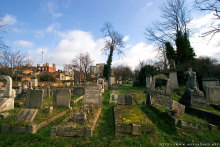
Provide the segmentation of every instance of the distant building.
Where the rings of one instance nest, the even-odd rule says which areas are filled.
[[[52,73],[56,72],[56,66],[54,63],[52,67],[49,66],[49,63],[45,63],[47,64],[43,64],[43,66],[40,66],[40,64],[37,64],[37,72],[41,72],[41,73],[45,71],[48,72]]]
[[[103,77],[104,65],[106,64],[103,63],[99,63],[101,64],[96,64],[96,66],[91,66],[90,69],[91,77],[94,78],[99,78]]]

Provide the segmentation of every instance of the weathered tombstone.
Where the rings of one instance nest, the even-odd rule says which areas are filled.
[[[112,102],[117,103],[118,103],[118,100],[119,90],[112,90],[111,95],[110,93],[110,98],[109,103],[114,103]]]
[[[69,89],[56,89],[58,90],[54,90],[53,103],[53,107],[60,107],[58,106],[70,107],[71,94],[71,90]]]
[[[26,108],[31,108],[40,109],[42,108],[43,100],[43,95],[44,91],[39,89],[35,89],[33,90],[29,89],[27,92],[26,104]]]
[[[206,96],[207,100],[211,103],[220,103],[220,86],[205,86]]]
[[[76,96],[81,96],[85,94],[85,88],[82,86],[74,86],[72,91],[75,97]]]
[[[146,76],[146,88],[149,89],[151,85],[152,79],[152,77],[150,76]]]
[[[105,81],[104,84],[104,89],[105,91],[108,90],[108,81]]]
[[[152,81],[150,89],[147,93],[147,100],[146,104],[149,105],[149,104],[152,105],[156,104],[168,106],[170,105],[171,98],[170,93],[170,81],[165,75],[161,74],[154,76]],[[166,85],[164,89],[160,90],[156,89],[155,84],[157,79],[161,79],[166,81]]]
[[[101,88],[100,86],[101,90],[102,94],[104,91],[104,79],[100,78],[97,80],[97,84],[101,85]]]
[[[177,78],[177,74],[174,60],[171,60],[170,63],[169,77],[170,81],[170,87],[174,90],[179,90],[178,82]]]
[[[132,105],[132,96],[130,95],[118,95],[118,104],[121,105]]]
[[[96,84],[88,84],[86,85],[85,86],[85,90],[84,101],[83,99],[84,104],[89,104],[87,105],[93,104],[95,106],[101,106],[101,94],[99,88],[100,87]]]
[[[3,75],[0,75],[0,80],[2,80],[6,82],[6,83],[1,94],[1,98],[9,98],[13,95],[12,92],[13,94],[12,87],[12,81],[11,77]]]
[[[132,105],[132,96],[130,95],[125,95],[125,105]]]
[[[192,71],[192,68],[188,68],[190,69],[186,72],[184,73],[187,75],[187,79],[186,86],[184,94],[180,100],[181,103],[187,106],[200,107],[207,106],[207,104],[208,100],[204,97],[204,93],[203,92],[199,90],[198,85],[196,79],[196,73]]]
[[[11,77],[3,75],[0,75],[0,80],[5,82],[5,85],[2,85],[5,87],[1,87],[0,94],[0,112],[7,110],[15,109],[14,108],[14,104],[15,92],[12,88],[12,81]]]
[[[29,80],[25,80],[23,81],[22,82],[22,86],[23,90],[25,90],[29,88],[29,89],[33,89],[32,84],[33,83]],[[27,84],[26,85],[26,83],[27,83]]]
[[[33,121],[38,111],[38,109],[22,109],[17,116],[15,120],[18,122],[27,122],[28,123]]]
[[[172,106],[172,108],[177,110],[180,112],[177,112],[181,115],[183,115],[185,112],[185,106],[175,101],[171,100],[170,107],[169,105],[170,109]]]
[[[50,91],[50,87],[48,86],[44,86],[42,88],[44,91],[43,95],[44,93],[43,98],[50,98],[50,93],[51,95]]]
[[[74,122],[81,123],[85,123],[87,121],[87,117],[86,113],[74,113],[73,120]]]
[[[34,88],[38,87],[38,79],[36,78],[32,79],[31,78],[32,85]]]

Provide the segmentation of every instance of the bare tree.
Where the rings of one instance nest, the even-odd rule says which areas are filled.
[[[187,25],[190,21],[189,11],[186,6],[185,1],[186,0],[167,0],[167,2],[161,6],[161,19],[158,21],[153,22],[152,26],[147,27],[145,31],[145,35],[147,40],[148,41],[155,44],[157,46],[156,51],[158,52],[158,56],[163,62],[166,69],[167,62],[165,49],[165,45],[164,45],[166,41],[169,41],[174,44],[176,39],[176,35],[178,31],[182,32],[183,34],[189,32],[189,30],[187,27]]]
[[[19,68],[19,65],[24,64],[32,64],[32,60],[31,59],[27,57],[27,55],[19,51],[12,51],[12,50],[8,48],[6,50],[5,48],[0,50],[0,67],[4,66],[7,67],[3,69],[7,69],[7,73],[8,72],[10,76],[16,76],[15,71],[18,66]]]
[[[111,66],[113,54],[116,52],[119,56],[123,54],[123,51],[120,49],[124,47],[125,42],[123,40],[123,36],[118,32],[114,30],[112,24],[108,22],[107,21],[104,25],[103,29],[102,27],[102,33],[103,31],[106,41],[104,48],[101,50],[105,53],[108,54],[108,58],[107,63],[104,68],[103,76],[104,76],[108,81],[111,74]]]
[[[27,57],[27,55],[19,51],[13,51],[9,49],[2,49],[0,52],[0,65],[2,66],[6,66],[10,68],[14,68],[22,64],[31,64],[32,62],[32,60],[31,59]]]
[[[70,69],[76,70],[81,72],[79,73],[83,73],[83,74],[85,78],[86,81],[87,79],[87,78],[89,75],[90,70],[90,66],[92,66],[93,62],[91,58],[90,57],[89,53],[88,52],[86,53],[81,53],[75,56],[76,57],[72,60],[72,64],[68,65],[65,66],[68,67]]]
[[[134,78],[134,74],[131,68],[132,67],[120,65],[116,67],[113,67],[112,70],[113,70],[116,77],[116,80],[121,80],[125,82],[126,81],[135,79]]]
[[[213,15],[217,17],[215,18],[219,20],[220,18],[220,0],[195,0],[195,7],[197,8],[201,11],[213,12]],[[220,32],[220,24],[216,24],[218,25],[212,25],[210,30],[205,32],[205,33],[202,34],[202,37],[205,37],[211,35],[211,40],[212,38],[215,34]]]
[[[2,18],[0,18],[0,50],[3,49],[9,48],[3,43],[2,38],[3,38],[2,35],[4,33],[7,26],[2,23],[3,19],[2,21]]]

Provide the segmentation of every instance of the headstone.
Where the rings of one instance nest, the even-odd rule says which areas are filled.
[[[132,96],[130,95],[125,95],[125,105],[132,105]]]
[[[173,90],[178,90],[179,89],[177,77],[177,72],[174,70],[170,70],[169,72],[170,86]]]
[[[187,106],[199,107],[203,107],[208,105],[207,104],[208,101],[204,95],[204,93],[203,92],[199,90],[198,85],[196,79],[196,73],[192,71],[192,68],[189,68],[187,72],[184,73],[187,75],[187,79],[186,86],[184,94],[180,100],[181,103]]]
[[[121,105],[132,105],[132,96],[130,95],[118,95],[118,104]]]
[[[150,89],[147,93],[147,100],[146,104],[149,105],[159,104],[160,105],[169,106],[170,104],[171,99],[170,92],[170,82],[169,78],[168,78],[164,75],[163,74],[159,74],[159,75],[154,76],[152,81]],[[156,89],[155,84],[157,79],[161,79],[166,81],[166,85],[163,90]]]
[[[146,88],[149,89],[151,85],[152,79],[152,77],[151,76],[147,76],[146,79]]]
[[[85,90],[83,89],[86,89],[82,86],[74,86],[72,91],[73,91],[74,96],[81,96],[85,94]]]
[[[87,105],[93,104],[95,106],[101,106],[101,94],[99,88],[100,87],[96,84],[88,84],[86,85],[85,86],[85,90],[84,101],[83,99],[84,104],[89,104]]]
[[[120,105],[124,105],[125,104],[125,100],[124,95],[118,95],[118,104]]]
[[[100,87],[102,94],[104,91],[104,79],[100,78],[97,80],[97,84],[101,85],[101,87]]]
[[[105,91],[108,90],[108,81],[105,81],[104,84],[104,89]]]
[[[45,91],[44,92],[43,98],[50,98],[50,87],[48,86],[44,86],[41,88]]]
[[[85,123],[87,121],[87,117],[86,113],[74,113],[73,121],[79,123]]]
[[[45,113],[49,113],[49,114],[53,113],[53,107],[46,107],[44,111]]]
[[[38,89],[34,89],[34,90],[29,89],[27,92],[26,104],[26,108],[31,108],[40,109],[42,108],[43,100],[43,92],[44,94],[43,90]]]
[[[53,107],[57,107],[61,106],[66,107],[70,107],[71,94],[71,90],[69,89],[56,89],[58,90],[54,90],[53,103]]]
[[[15,90],[12,89],[12,81],[11,77],[3,75],[0,75],[0,81],[1,79],[2,83],[6,83],[1,85],[4,87],[0,87],[0,112],[8,110],[14,109],[14,102],[15,94]]]
[[[172,100],[170,106],[168,107],[171,107],[175,109],[178,109],[179,110],[179,114],[182,115],[185,113],[185,106],[177,102]]]
[[[31,78],[32,85],[34,88],[38,87],[38,79],[36,78],[32,79]]]
[[[17,116],[16,119],[17,122],[28,122],[26,123],[32,122],[37,114],[38,110],[39,109],[22,109]]]
[[[118,100],[119,90],[112,90],[111,95],[110,93],[110,98],[109,103],[114,103],[112,102],[117,103],[118,103]]]
[[[2,94],[1,98],[11,98],[13,94],[12,87],[12,81],[11,77],[3,75],[0,75],[0,80],[6,81],[6,86],[5,84],[4,88],[5,86],[4,91]]]

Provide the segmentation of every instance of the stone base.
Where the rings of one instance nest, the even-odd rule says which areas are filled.
[[[50,134],[51,138],[62,137],[67,137],[84,136],[92,136],[93,134],[94,129],[97,121],[101,113],[101,107],[100,107],[95,115],[95,118],[94,119],[91,127],[87,127],[80,129],[76,129],[68,127],[62,126],[53,126],[51,129],[51,130]]]
[[[68,110],[67,110],[63,112],[43,122],[39,124],[31,124],[27,126],[12,126],[2,125],[1,128],[1,133],[32,133],[30,134],[35,133],[40,129],[47,126],[50,123],[56,119],[61,117],[65,115]]]
[[[218,130],[218,127],[212,124],[210,124],[207,126],[201,126],[201,125],[188,122],[182,120],[176,119],[168,113],[167,112],[169,120],[177,127],[180,128],[182,128],[190,130],[200,130],[205,131],[214,130]]]
[[[0,112],[8,110],[10,110],[14,109],[14,98],[0,98]]]

